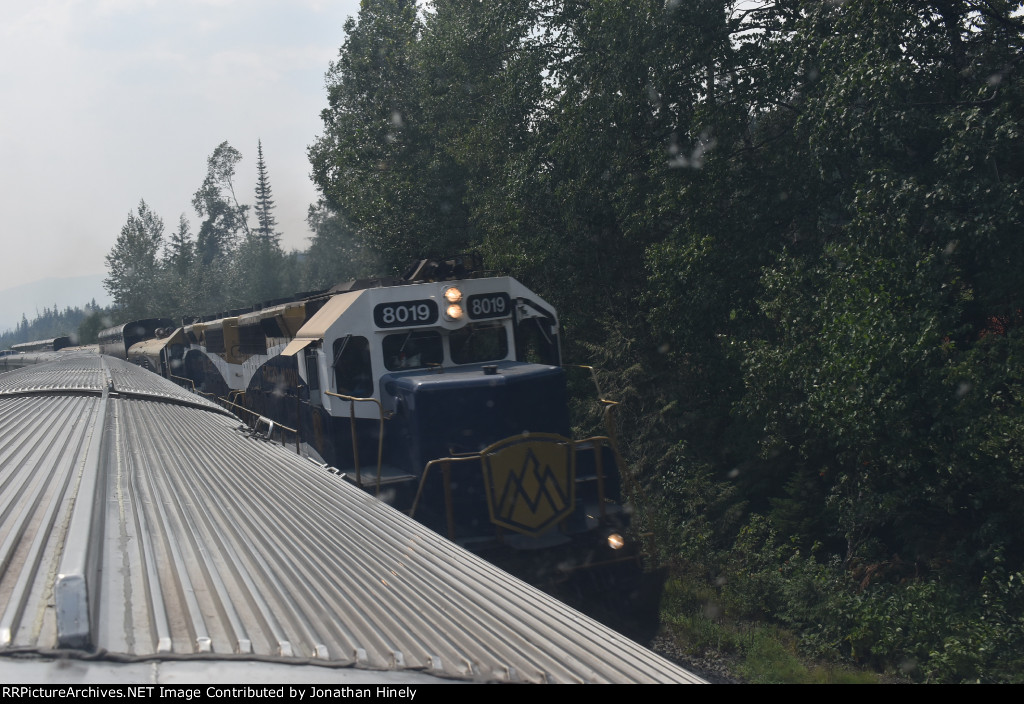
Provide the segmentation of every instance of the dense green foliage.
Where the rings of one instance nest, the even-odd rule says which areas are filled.
[[[193,204],[202,222],[194,238],[184,215],[172,235],[144,201],[130,214],[109,257],[107,283],[121,318],[210,313],[400,267],[413,258],[476,250],[496,269],[517,276],[559,307],[569,360],[598,364],[606,393],[620,401],[618,421],[629,460],[638,532],[651,536],[650,557],[673,566],[680,588],[669,602],[678,631],[727,633],[716,622],[764,622],[735,648],[767,659],[777,629],[793,633],[804,653],[883,669],[920,681],[1020,681],[1024,670],[1024,241],[1024,91],[1019,70],[1024,41],[1024,7],[1000,0],[924,0],[917,2],[602,0],[435,0],[424,8],[411,0],[365,0],[328,75],[324,131],[308,152],[321,199],[310,210],[311,245],[307,254],[281,252],[263,146],[258,146],[254,228],[232,185],[241,154],[225,142],[215,149]],[[96,311],[82,325],[91,331],[104,317]]]
[[[911,3],[837,2],[519,1],[436,0],[420,15],[411,0],[364,0],[329,76],[323,134],[309,152],[323,202],[313,211],[314,247],[337,262],[360,260],[394,267],[413,257],[476,248],[497,268],[520,277],[559,306],[572,359],[594,361],[606,370],[634,470],[639,523],[654,531],[657,557],[709,582],[716,614],[772,619],[795,630],[805,650],[900,671],[918,680],[1020,680],[1024,647],[1024,479],[1024,283],[1020,264],[1024,259],[1024,91],[1019,73],[1024,27],[1021,7],[999,0],[936,0]]]

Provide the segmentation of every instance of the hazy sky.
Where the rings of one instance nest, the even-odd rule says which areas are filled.
[[[243,202],[253,203],[258,138],[262,141],[284,248],[307,247],[306,209],[316,198],[305,149],[321,131],[320,112],[326,105],[324,74],[344,41],[343,21],[358,12],[358,0],[95,0],[0,0],[4,12],[0,30],[0,219],[5,263],[0,272],[0,290],[44,278],[104,273],[104,260],[126,219],[142,198],[163,218],[168,235],[184,212],[196,234],[199,222],[190,200],[205,176],[207,156],[225,139],[242,153],[235,190]]]

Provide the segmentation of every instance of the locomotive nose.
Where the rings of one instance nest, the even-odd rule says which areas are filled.
[[[564,370],[558,367],[510,362],[453,369],[440,374],[427,371],[387,375],[381,385],[383,392],[393,397],[394,419],[405,425],[404,441],[419,467],[432,459],[461,453],[476,452],[502,439],[526,433],[548,433],[568,435],[569,429]]]

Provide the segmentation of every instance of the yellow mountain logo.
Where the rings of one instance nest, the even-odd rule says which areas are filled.
[[[503,441],[483,451],[485,481],[491,520],[496,524],[527,535],[538,535],[571,514],[575,500],[575,482],[574,453],[571,441],[561,436],[544,434],[526,436]]]

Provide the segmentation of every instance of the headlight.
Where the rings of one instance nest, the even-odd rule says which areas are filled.
[[[444,297],[450,304],[454,304],[459,303],[462,299],[463,295],[460,289],[453,286],[445,290]]]
[[[458,320],[462,318],[463,314],[463,310],[460,305],[456,304],[452,304],[447,307],[445,313],[446,317],[450,320]]]
[[[613,533],[608,536],[607,540],[608,546],[614,550],[617,550],[623,548],[625,544],[625,540],[623,536],[617,533]]]

